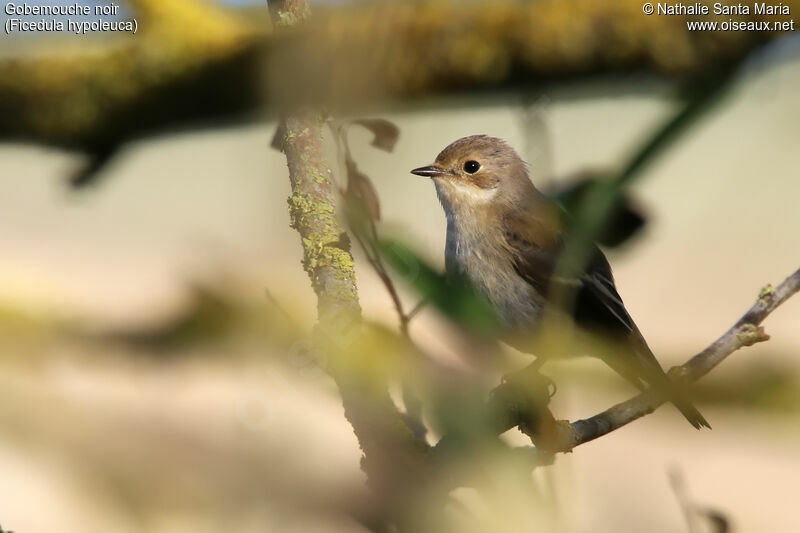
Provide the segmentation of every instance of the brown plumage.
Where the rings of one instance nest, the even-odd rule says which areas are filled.
[[[557,207],[534,187],[528,176],[526,165],[512,148],[503,140],[483,135],[458,139],[442,151],[432,165],[411,170],[415,174],[432,178],[447,218],[447,234],[445,256],[447,273],[465,279],[490,301],[507,329],[505,339],[523,351],[528,348],[517,333],[535,331],[560,284],[572,290],[574,306],[568,310],[580,328],[610,341],[610,348],[597,349],[595,354],[613,369],[640,389],[647,383],[673,403],[694,427],[709,426],[706,420],[669,380],[628,313],[617,291],[609,263],[598,247],[593,247],[591,260],[580,277],[571,280],[557,279],[554,272],[564,241],[562,218]]]

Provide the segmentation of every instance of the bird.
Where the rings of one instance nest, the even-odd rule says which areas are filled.
[[[534,332],[545,320],[546,313],[559,303],[558,289],[568,287],[572,295],[570,309],[556,309],[570,315],[579,331],[598,335],[611,344],[592,343],[596,356],[640,390],[650,387],[675,406],[695,428],[710,427],[709,423],[664,371],[628,312],[618,292],[609,262],[597,245],[592,243],[590,258],[580,274],[573,279],[563,279],[556,273],[556,266],[568,236],[568,228],[562,211],[557,204],[537,189],[529,178],[527,165],[510,145],[502,139],[485,135],[473,135],[456,140],[441,151],[432,164],[411,170],[411,174],[431,178],[446,217],[445,270],[448,277],[464,281],[488,301],[503,328],[504,341],[523,351],[530,351],[530,345],[521,340],[520,332]],[[547,354],[533,354],[543,362],[547,360]]]

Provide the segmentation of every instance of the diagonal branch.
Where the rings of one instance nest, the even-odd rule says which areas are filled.
[[[774,289],[770,284],[761,290],[757,302],[726,332],[712,344],[681,366],[671,369],[670,374],[683,379],[688,382],[693,382],[705,375],[732,353],[740,348],[768,340],[768,336],[760,325],[771,312],[800,290],[800,268]],[[575,421],[571,425],[570,439],[563,442],[562,451],[568,451],[579,445],[607,434],[653,411],[665,401],[654,396],[648,390],[634,397],[587,419]]]
[[[547,408],[547,399],[541,396],[546,393],[548,385],[534,368],[528,369],[505,381],[493,391],[488,406],[489,411],[494,413],[491,428],[494,433],[499,434],[517,426],[533,440],[537,447],[527,449],[536,451],[538,460],[545,458],[551,462],[553,453],[572,451],[575,447],[605,435],[651,413],[665,402],[650,390],[645,391],[630,399],[615,405],[589,418],[573,422],[555,421]],[[714,342],[683,365],[670,370],[671,377],[690,384],[708,373],[732,353],[740,348],[768,340],[768,336],[760,325],[769,314],[800,290],[800,268],[775,288],[768,284],[761,290],[757,301],[733,326]],[[448,449],[451,439],[446,434],[435,447],[439,451]]]

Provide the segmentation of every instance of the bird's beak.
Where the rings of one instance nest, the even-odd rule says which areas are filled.
[[[420,176],[433,178],[439,176],[446,174],[446,171],[433,165],[422,167],[411,170],[411,173]]]

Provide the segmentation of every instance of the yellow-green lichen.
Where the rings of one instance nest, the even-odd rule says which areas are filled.
[[[302,10],[298,9],[285,9],[281,10],[276,14],[278,15],[277,26],[287,28],[297,25],[307,19],[310,15],[310,7],[306,2],[302,6]]]
[[[304,252],[303,265],[316,286],[322,283],[321,275],[330,276],[337,280],[355,279],[355,271],[352,257],[346,250],[342,249],[340,243],[342,230],[336,218],[335,208],[331,204],[314,199],[311,195],[295,192],[288,198],[289,210],[293,227],[301,233]]]
[[[761,306],[766,306],[771,300],[775,293],[775,288],[770,284],[765,285],[759,292],[758,301]]]
[[[334,242],[338,237],[338,225],[335,218],[335,208],[327,202],[315,200],[311,195],[306,193],[295,192],[288,198],[289,210],[293,228],[302,231],[312,231],[315,233],[328,233],[332,235],[332,239],[328,242]]]
[[[310,129],[306,127],[301,130],[297,131],[293,129],[288,130],[285,136],[285,142],[288,144],[294,143],[298,138],[309,135],[310,133]]]
[[[763,327],[748,323],[746,323],[740,326],[736,332],[737,339],[742,346],[750,346],[756,343],[768,340],[769,336],[764,331]]]
[[[323,184],[327,182],[328,180],[328,176],[326,176],[323,172],[314,170],[316,171],[309,173],[314,182],[318,184]]]

